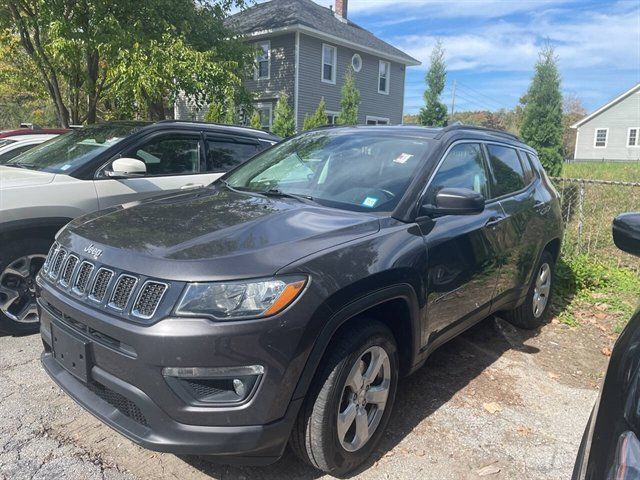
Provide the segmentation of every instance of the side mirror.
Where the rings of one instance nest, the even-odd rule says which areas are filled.
[[[483,195],[472,190],[464,188],[443,188],[436,194],[435,205],[423,205],[420,210],[421,215],[472,215],[482,213],[485,207],[485,199]]]
[[[640,213],[626,213],[620,215],[613,220],[613,237],[615,245],[620,249],[635,256],[640,256]]]
[[[114,178],[125,178],[145,175],[147,171],[145,163],[141,160],[130,158],[120,158],[113,161],[111,166],[112,170],[105,172],[107,176]]]

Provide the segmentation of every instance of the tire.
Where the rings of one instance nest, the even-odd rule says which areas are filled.
[[[42,238],[32,238],[30,239],[15,239],[7,241],[0,254],[0,331],[12,335],[24,335],[39,332],[39,322],[37,312],[34,311],[35,305],[35,277],[44,262],[52,241]],[[23,309],[28,309],[27,314]]]
[[[291,448],[302,460],[323,471],[335,475],[343,475],[355,469],[368,459],[386,428],[395,398],[399,373],[399,365],[396,343],[392,334],[386,326],[376,320],[365,319],[340,333],[330,344],[312,384],[294,426],[290,441]],[[356,424],[367,427],[368,439],[362,442],[356,434]],[[375,370],[374,364],[382,364],[373,382],[367,387],[368,372]],[[359,378],[365,381],[356,395],[348,384],[356,382]],[[354,419],[342,422],[342,437],[339,437],[339,413],[343,419]],[[384,388],[388,389],[386,399],[382,402]],[[358,378],[358,371],[365,374]]]
[[[514,325],[521,328],[531,330],[538,328],[546,322],[550,311],[552,291],[555,279],[555,262],[553,257],[548,251],[544,251],[534,271],[534,275],[525,300],[522,305],[510,311],[506,312],[505,316],[508,321]],[[547,281],[542,282],[542,278],[543,271],[547,272]],[[540,302],[536,303],[536,299],[544,297],[544,306]]]

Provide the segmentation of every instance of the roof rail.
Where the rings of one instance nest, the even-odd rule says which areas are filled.
[[[518,136],[502,130],[484,127],[480,126],[459,124],[454,124],[443,128],[438,136],[438,138],[447,133],[452,131],[461,130],[473,130],[497,135],[521,142],[523,140]]]

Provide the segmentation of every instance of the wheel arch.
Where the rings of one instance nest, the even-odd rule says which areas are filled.
[[[65,225],[73,219],[65,217],[46,217],[44,218],[35,218],[6,222],[0,224],[0,242],[6,242],[20,237],[26,235],[49,239],[53,242],[56,233]]]

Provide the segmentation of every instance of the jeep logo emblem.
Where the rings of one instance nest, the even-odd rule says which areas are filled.
[[[95,244],[92,244],[84,248],[84,252],[92,256],[96,259],[103,253],[103,250],[98,248],[93,245]]]

